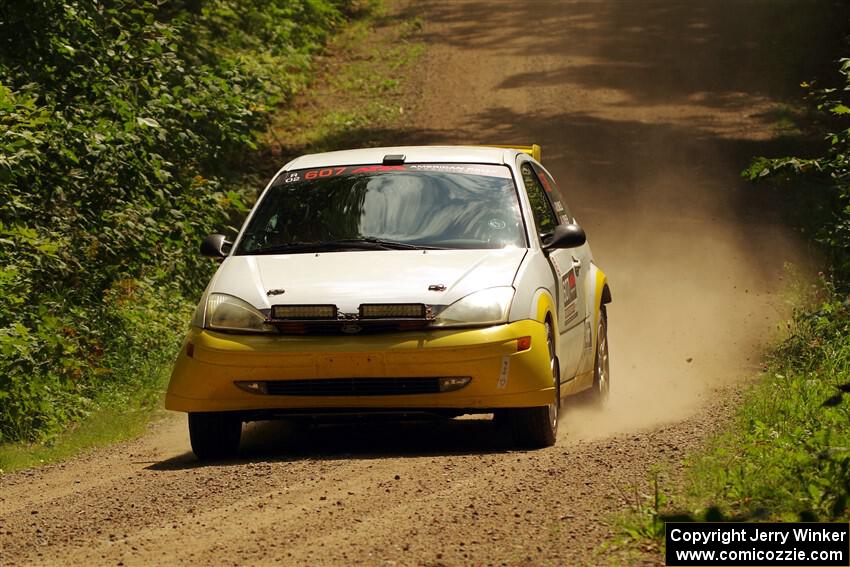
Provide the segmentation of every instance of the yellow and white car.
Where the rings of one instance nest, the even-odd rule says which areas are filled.
[[[176,363],[166,397],[166,408],[188,413],[191,445],[199,459],[237,455],[243,422],[267,419],[377,413],[405,415],[490,413],[509,424],[515,441],[523,446],[546,446],[555,443],[561,397],[587,390],[596,401],[605,401],[609,387],[606,305],[612,298],[604,273],[595,265],[586,237],[568,209],[561,189],[540,163],[540,147],[395,147],[332,152],[299,157],[284,166],[267,186],[232,245],[221,235],[209,235],[200,248],[203,254],[224,259],[202,297]]]

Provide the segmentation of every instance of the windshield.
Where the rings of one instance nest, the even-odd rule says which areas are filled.
[[[258,205],[246,228],[235,253],[240,255],[359,249],[486,249],[526,246],[515,185],[507,166],[468,164],[406,164],[335,167],[290,171],[281,174]]]

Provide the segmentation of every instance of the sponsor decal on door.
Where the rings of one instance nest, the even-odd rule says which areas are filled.
[[[577,280],[575,268],[571,268],[565,275],[564,273],[562,280],[564,292],[564,314],[565,324],[569,324],[573,320],[578,317],[577,306]]]

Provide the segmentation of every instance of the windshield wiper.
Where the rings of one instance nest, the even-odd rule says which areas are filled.
[[[329,242],[316,241],[314,242],[293,242],[279,245],[269,246],[246,252],[247,254],[262,255],[282,254],[291,253],[305,253],[326,251],[330,250],[353,249],[380,249],[381,247],[376,244],[366,242],[362,243],[353,242],[349,243],[344,243],[335,241]]]
[[[278,254],[349,250],[395,250],[399,249],[420,250],[436,250],[445,248],[431,246],[417,245],[371,237],[360,237],[362,238],[340,239],[329,241],[301,242],[294,242],[261,248],[246,253],[257,255],[267,255]]]
[[[357,237],[359,238],[342,239],[326,242],[327,245],[338,244],[346,245],[349,244],[358,244],[362,243],[379,245],[389,249],[430,250],[443,250],[447,248],[427,245],[414,244],[374,237]]]

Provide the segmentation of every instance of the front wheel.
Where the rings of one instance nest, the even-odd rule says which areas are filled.
[[[188,423],[191,446],[193,451],[199,460],[209,460],[233,458],[237,456],[241,437],[242,423],[241,419],[225,412],[188,413]]]
[[[560,380],[558,363],[555,351],[553,331],[551,324],[547,321],[545,325],[547,333],[547,339],[550,362],[550,370],[554,391],[553,402],[545,406],[539,407],[510,409],[505,411],[504,417],[510,424],[515,442],[522,447],[537,448],[552,446],[556,443],[560,405]]]

